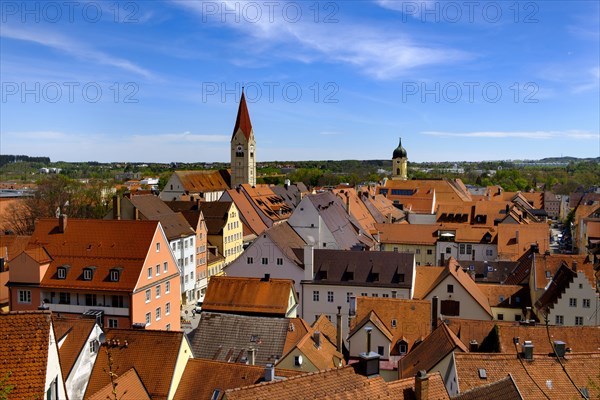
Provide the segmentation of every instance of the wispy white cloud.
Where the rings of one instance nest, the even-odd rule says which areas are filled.
[[[468,132],[456,132],[434,131],[425,131],[420,134],[441,137],[454,137],[477,138],[513,138],[536,139],[551,139],[563,137],[574,139],[584,139],[582,140],[594,139],[598,140],[600,138],[600,134],[586,131],[572,130],[566,131],[490,131]]]
[[[4,38],[25,41],[35,43],[44,46],[69,54],[79,59],[91,61],[135,73],[149,79],[154,76],[151,72],[126,59],[120,58],[91,48],[87,45],[80,43],[73,39],[64,36],[55,32],[39,30],[30,26],[26,29],[16,29],[7,24],[3,24],[0,36]]]
[[[419,43],[405,32],[382,28],[341,19],[335,24],[316,23],[306,16],[294,23],[275,12],[275,18],[270,18],[267,9],[262,10],[262,17],[250,21],[242,15],[236,22],[235,16],[223,15],[222,9],[235,10],[236,2],[230,1],[220,2],[220,13],[208,13],[204,3],[197,2],[173,0],[173,4],[195,13],[205,23],[219,24],[244,33],[244,48],[250,57],[260,60],[263,53],[271,61],[274,55],[307,63],[322,61],[352,65],[371,77],[383,80],[396,78],[416,68],[437,65],[447,65],[474,58],[474,55],[460,49],[455,49],[426,42]],[[235,60],[239,63],[240,57],[237,53]],[[252,45],[246,46],[249,40]],[[251,63],[245,58],[245,63]]]

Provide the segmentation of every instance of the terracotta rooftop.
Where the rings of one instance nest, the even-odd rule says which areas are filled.
[[[370,399],[391,400],[414,399],[414,377],[403,381],[386,382],[379,376],[369,378],[357,372],[360,364],[356,363],[345,367],[310,373],[282,380],[259,384],[242,388],[227,390],[226,397],[233,400],[242,399],[266,400],[279,399]],[[430,377],[430,399],[449,399],[440,376],[437,374]]]
[[[342,366],[345,364],[343,355],[337,351],[335,344],[332,343],[324,338],[320,338],[320,344],[318,347],[314,337],[316,330],[310,327],[306,334],[285,354],[281,357],[285,357],[296,348],[319,370],[323,370]]]
[[[242,89],[242,94],[240,99],[236,121],[233,131],[232,139],[240,128],[247,141],[249,140],[252,133],[252,127],[246,102],[245,97],[243,90]]]
[[[65,381],[70,373],[76,361],[82,350],[87,351],[88,343],[89,338],[95,325],[95,319],[79,318],[66,318],[57,316],[57,314],[53,314],[53,324],[57,343],[59,343],[59,354],[62,374]]]
[[[483,294],[486,296],[491,307],[516,308],[520,308],[531,307],[531,302],[529,288],[525,285],[511,285],[489,284],[478,283],[477,285]]]
[[[287,221],[285,221],[272,227],[263,232],[263,235],[267,235],[271,240],[283,253],[289,260],[302,267],[302,260],[294,249],[302,249],[306,244],[304,241],[289,224]]]
[[[227,389],[232,389],[256,384],[264,381],[265,372],[265,368],[261,366],[225,362],[202,359],[189,359],[173,400],[206,399],[221,400]],[[274,374],[278,377],[288,377],[300,375],[302,371],[293,371],[276,368]],[[218,397],[212,397],[215,391],[219,391]]]
[[[258,235],[267,229],[267,225],[261,218],[256,209],[252,206],[251,202],[240,189],[231,189],[227,191],[227,193],[235,204],[238,210],[240,218],[253,234]]]
[[[313,323],[311,326],[313,330],[318,331],[333,344],[337,344],[337,330],[336,325],[333,324],[324,314],[320,314],[318,318]]]
[[[291,349],[312,329],[310,325],[302,318],[297,317],[295,318],[288,318],[289,324],[285,342],[283,352],[286,353]]]
[[[143,216],[149,220],[160,221],[166,236],[169,241],[188,236],[193,235],[195,226],[192,228],[184,216],[179,212],[175,212],[158,197],[153,195],[143,195],[141,196],[132,196],[130,200],[132,204],[136,207]]]
[[[433,284],[439,280],[441,275],[445,273],[445,267],[431,266],[416,266],[415,269],[416,273],[414,287],[414,291],[413,298],[418,299],[424,299],[427,294],[433,289]]]
[[[525,360],[512,354],[455,353],[458,386],[461,392],[499,380],[511,374],[524,399],[561,399],[582,398],[578,388],[586,388],[591,396],[600,383],[598,375],[589,371],[600,371],[600,353],[571,354],[561,360],[566,370],[567,375],[555,357],[543,356],[534,356],[533,361]],[[485,372],[486,379],[480,378],[481,370]],[[577,388],[568,380],[572,378]]]
[[[549,326],[547,330],[545,325],[530,326],[517,324],[498,324],[498,339],[500,346],[500,351],[504,353],[515,353],[515,349],[513,341],[514,338],[519,338],[520,343],[527,341],[531,341],[534,346],[534,353],[538,354],[548,354],[553,353],[552,342],[557,341],[561,341],[566,343],[566,347],[571,349],[571,354],[579,353],[600,352],[600,326]]]
[[[222,235],[224,226],[225,226],[228,220],[228,214],[232,206],[232,202],[203,202],[199,203],[199,207],[203,214],[209,235]]]
[[[523,399],[522,395],[517,387],[512,375],[508,374],[505,378],[499,380],[485,385],[478,386],[469,390],[461,392],[461,393],[453,398],[453,400],[478,400],[483,399],[506,400],[519,400]]]
[[[547,223],[532,223],[527,225],[511,224],[504,223],[497,226],[498,232],[498,259],[516,260],[529,250],[532,243],[537,243],[539,247],[539,252],[542,254],[549,249],[549,227]]]
[[[195,358],[202,358],[220,361],[239,362],[243,359],[248,360],[248,349],[251,347],[256,349],[256,365],[264,366],[269,363],[273,363],[282,356],[289,328],[289,320],[284,318],[249,316],[230,314],[203,312],[198,327],[188,335]]]
[[[519,326],[519,322],[509,321],[481,320],[474,320],[450,317],[445,317],[444,321],[448,327],[452,330],[463,343],[464,345],[468,347],[471,341],[476,341],[480,346],[496,326]],[[499,348],[499,343],[490,343],[490,346]],[[486,350],[491,352],[493,350]]]
[[[11,260],[22,252],[27,248],[31,236],[11,235],[0,235],[0,258],[4,258],[8,266]]]
[[[183,332],[121,329],[113,329],[106,331],[106,342],[111,344],[109,349],[113,360],[113,369],[117,374],[135,368],[137,374],[152,399],[166,399],[169,392],[180,348],[184,339]],[[105,388],[110,382],[108,363],[107,347],[102,347],[99,351],[91,373],[89,383],[86,390],[85,398],[90,397]]]
[[[283,199],[272,191],[269,185],[263,184],[258,184],[254,186],[247,184],[242,184],[241,189],[253,204],[255,209],[257,209],[267,218],[274,222],[286,220],[292,214],[293,210]]]
[[[45,396],[45,386],[49,347],[50,330],[52,326],[51,315],[50,311],[30,311],[23,312],[0,313],[0,381],[4,385],[13,387],[10,393],[10,398],[19,399],[25,399],[41,397]],[[10,376],[4,380],[9,373]]]
[[[438,239],[438,231],[441,227],[438,225],[412,224],[376,224],[376,228],[380,235],[380,243],[423,245],[435,246]]]
[[[57,219],[39,219],[29,245],[38,248],[42,245],[51,254],[53,259],[41,283],[41,287],[56,288],[82,288],[102,290],[116,290],[129,291],[135,288],[147,255],[152,245],[152,240],[159,225],[158,221],[97,220],[85,219],[69,219],[64,233],[59,232]],[[119,282],[111,282],[108,278],[112,268],[121,268]],[[82,275],[85,267],[94,267],[92,280],[83,280]],[[57,267],[67,266],[66,279],[57,279]]]
[[[385,185],[386,188],[395,189],[413,190],[418,189],[427,190],[431,189],[435,190],[437,201],[439,203],[446,203],[471,201],[471,196],[468,190],[460,179],[456,179],[452,180],[448,179],[438,179],[424,180],[415,179],[406,181],[394,180],[388,180]]]
[[[375,224],[377,222],[369,211],[365,204],[360,199],[358,194],[354,188],[345,188],[343,189],[334,189],[333,193],[337,195],[341,200],[347,212],[349,211],[359,224],[361,225],[362,229],[373,234],[376,233]]]
[[[550,283],[540,298],[536,301],[535,306],[538,310],[544,311],[555,306],[565,292],[573,282],[576,277],[577,277],[578,273],[573,271],[569,267],[562,265],[553,277]]]
[[[363,192],[360,197],[363,202],[377,223],[391,223],[398,222],[405,219],[406,213],[394,206],[393,201],[380,194],[369,194],[369,192]]]
[[[407,378],[415,375],[420,370],[424,370],[428,371],[436,365],[450,353],[466,352],[469,350],[456,335],[447,327],[445,323],[440,323],[436,329],[430,334],[416,347],[404,357],[400,359],[398,366],[399,374],[400,378]]]
[[[228,172],[225,170],[218,171],[214,170],[201,170],[199,171],[176,171],[174,172],[181,182],[185,191],[191,194],[215,191],[224,191],[229,189]]]
[[[116,395],[119,400],[148,400],[152,399],[135,368],[131,368],[124,373],[115,378],[114,382],[116,386]],[[109,382],[106,386],[88,398],[90,400],[103,400],[110,399],[113,395],[113,385]]]
[[[365,325],[369,322],[375,326],[387,339],[391,342],[393,338],[393,334],[390,331],[377,315],[375,311],[371,310],[361,319],[356,319],[357,322],[347,335],[351,336],[358,331]]]
[[[356,302],[356,317],[353,321],[360,321],[370,314],[370,311],[374,311],[391,334],[392,355],[398,355],[398,344],[400,340],[406,341],[409,352],[417,340],[428,336],[431,331],[431,301],[384,298],[362,297],[357,297]],[[353,327],[353,331],[358,328]],[[391,322],[395,319],[395,323]]]
[[[204,311],[252,315],[269,315],[286,316],[290,305],[289,299],[291,294],[295,295],[293,280],[287,279],[236,277],[222,276],[213,276],[209,282],[202,307]]]
[[[594,271],[593,264],[589,258],[585,255],[550,254],[551,255],[541,254],[535,254],[536,276],[536,289],[544,289],[549,283],[558,270],[563,265],[571,269],[575,264],[578,271],[584,272],[588,280],[594,289],[596,286],[596,281],[594,277]]]

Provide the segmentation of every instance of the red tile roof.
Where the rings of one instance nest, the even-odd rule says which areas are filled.
[[[21,312],[0,313],[0,383],[6,387],[13,386],[9,394],[11,399],[24,399],[43,398],[45,394],[45,387],[51,327],[52,327],[51,315],[50,311],[19,311]]]
[[[440,228],[440,225],[410,224],[376,224],[375,226],[380,235],[380,242],[385,243],[423,245],[435,246],[438,238],[437,232]]]
[[[263,221],[256,210],[252,205],[250,201],[241,190],[231,189],[227,191],[227,193],[235,204],[238,210],[240,218],[253,234],[260,235],[263,231],[267,229],[267,225]],[[248,232],[244,232],[245,237]]]
[[[214,312],[224,312],[240,314],[263,315],[263,314],[285,316],[289,306],[290,293],[295,293],[293,281],[289,279],[271,279],[241,277],[213,276],[210,280],[205,296],[203,306],[203,311]]]
[[[150,400],[151,398],[135,368],[131,368],[124,373],[117,376],[114,380],[116,395],[119,400]],[[89,397],[89,400],[106,400],[114,397],[112,383],[108,383],[105,387],[100,390],[93,395]]]
[[[60,317],[54,314],[52,319],[57,343],[59,343],[64,339],[59,348],[60,361],[62,374],[66,381],[77,359],[82,351],[88,351],[88,340],[95,325],[95,320],[84,318],[77,319]]]
[[[101,390],[110,382],[108,362],[108,349],[113,359],[113,370],[117,373],[135,368],[141,380],[152,399],[166,399],[170,389],[181,344],[184,339],[183,332],[121,329],[113,329],[106,332],[107,343],[111,343],[110,347],[104,346],[99,350],[84,397],[87,398]],[[119,341],[114,345],[113,341]]]
[[[202,170],[200,171],[176,171],[174,172],[181,182],[184,190],[190,194],[218,191],[224,191],[229,189],[229,183],[226,179],[228,174],[227,171]]]
[[[414,377],[419,370],[424,370],[428,371],[435,366],[451,352],[466,352],[469,350],[456,335],[443,322],[416,347],[400,360],[398,365],[399,375],[402,378]]]

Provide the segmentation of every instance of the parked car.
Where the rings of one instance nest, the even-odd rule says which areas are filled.
[[[202,301],[198,301],[195,306],[193,310],[196,314],[199,314],[201,312],[203,303]]]

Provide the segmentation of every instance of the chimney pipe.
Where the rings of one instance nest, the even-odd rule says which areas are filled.
[[[265,277],[261,279],[261,281],[268,282],[270,281],[270,273],[265,273],[264,276]]]
[[[320,331],[315,331],[313,334],[313,339],[317,348],[320,348],[321,342]]]
[[[415,396],[416,400],[429,400],[428,388],[429,390],[429,378],[425,370],[421,370],[417,372],[415,379]]]
[[[476,352],[478,348],[478,344],[477,340],[471,340],[469,343],[469,352]]]
[[[265,374],[264,379],[266,382],[270,382],[274,380],[275,376],[275,369],[274,364],[267,364],[265,368]]]
[[[314,246],[309,244],[304,246],[304,280],[314,280]]]
[[[438,312],[439,308],[439,303],[438,305],[439,300],[437,296],[433,296],[432,300],[432,304],[431,313],[432,313],[431,318],[432,319],[431,324],[432,331],[436,329],[438,325],[439,316]]]
[[[371,336],[372,328],[370,327],[366,327],[365,330],[367,334],[367,347],[366,352],[368,355],[371,351]]]
[[[67,215],[61,213],[59,216],[59,222],[58,220],[59,226],[59,231],[60,233],[64,233],[66,229],[67,225]]]
[[[120,198],[118,195],[114,195],[113,198],[113,219],[118,220],[122,219],[121,218],[121,208],[120,210],[121,204]]]
[[[345,193],[346,197],[346,201],[347,213],[349,217],[351,215],[350,208],[350,197],[348,192]]]
[[[338,306],[338,312],[336,316],[337,318],[337,339],[336,337],[337,351],[341,353],[342,353],[342,343],[343,345],[342,339],[343,341],[342,332],[342,321],[341,306]]]
[[[249,359],[250,365],[255,365],[255,357],[256,349],[252,347],[248,350],[249,355]]]

